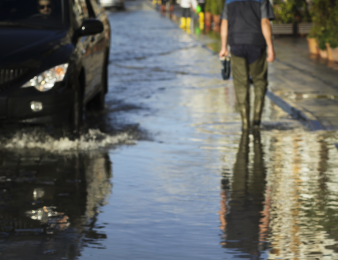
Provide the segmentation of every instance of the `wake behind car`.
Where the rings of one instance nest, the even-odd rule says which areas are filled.
[[[107,91],[107,71],[110,42],[110,28],[107,15],[96,0],[0,0],[0,124],[11,123],[20,123],[43,124],[67,121],[75,132],[79,131],[82,119],[83,106],[87,105],[97,109],[103,108],[105,95]]]

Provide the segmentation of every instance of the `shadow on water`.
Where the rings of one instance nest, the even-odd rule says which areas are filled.
[[[89,244],[94,244],[98,249],[101,241],[107,236],[94,230],[96,218],[100,208],[105,202],[111,191],[112,185],[111,181],[112,175],[111,163],[108,154],[104,152],[86,153],[71,153],[59,155],[33,151],[18,153],[0,151],[0,259],[24,259],[28,256],[32,259],[45,259],[47,254],[49,259],[75,259],[83,247]]]

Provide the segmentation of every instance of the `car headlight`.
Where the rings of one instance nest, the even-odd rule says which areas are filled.
[[[22,88],[30,87],[34,87],[39,91],[44,92],[49,90],[53,87],[56,82],[59,82],[63,80],[66,73],[67,72],[68,64],[66,63],[67,64],[62,64],[54,67],[48,70],[47,70],[31,79],[22,86]]]

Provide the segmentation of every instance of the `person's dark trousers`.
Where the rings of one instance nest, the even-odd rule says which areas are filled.
[[[250,64],[249,65],[245,58],[238,57],[231,53],[231,62],[234,85],[238,104],[241,115],[242,121],[242,128],[247,130],[250,126],[250,102],[249,89],[250,85],[249,76],[251,76],[254,86],[255,99],[254,104],[253,122],[253,126],[259,126],[261,121],[261,116],[264,104],[265,94],[266,94],[268,82],[267,81],[267,63],[266,59],[267,57],[266,52],[263,52],[262,56],[257,60]]]
[[[181,8],[181,12],[182,12],[181,16],[185,18],[190,18],[191,16],[191,9],[189,8]]]

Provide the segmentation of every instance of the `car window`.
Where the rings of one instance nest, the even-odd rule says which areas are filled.
[[[65,4],[65,0],[0,0],[0,27],[23,27],[50,28],[59,28],[64,26],[65,22],[65,10],[66,6]]]

